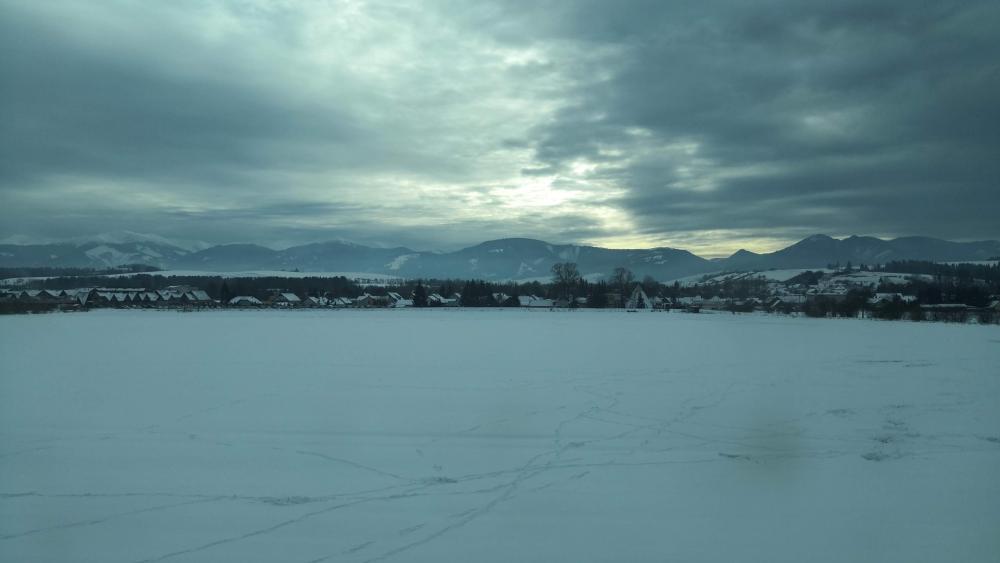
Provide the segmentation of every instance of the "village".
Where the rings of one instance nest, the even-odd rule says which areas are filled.
[[[175,284],[158,289],[123,287],[0,289],[0,311],[7,313],[36,313],[52,311],[83,311],[100,308],[194,310],[213,309],[368,309],[487,307],[523,308],[544,310],[613,309],[657,311],[750,313],[755,312],[822,317],[828,316],[962,322],[995,323],[1000,319],[1000,295],[990,292],[992,286],[974,283],[971,290],[955,291],[956,283],[925,275],[846,270],[835,271],[755,272],[728,273],[664,285],[652,280],[589,283],[580,278],[567,285],[554,280],[551,284],[486,283],[481,281],[409,282],[386,286],[350,284],[347,288],[299,290],[236,285],[247,292],[234,295],[227,283]]]

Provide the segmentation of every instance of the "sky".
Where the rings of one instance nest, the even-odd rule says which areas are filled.
[[[431,0],[423,2],[337,1],[284,2],[181,0],[168,2],[0,0],[0,236],[63,238],[122,229],[211,242],[253,242],[276,246],[333,239],[446,251],[495,238],[522,237],[623,248],[678,246],[712,258],[738,250],[770,251],[811,234],[895,236],[922,235],[959,240],[1000,239],[1000,1],[961,1],[547,1]]]

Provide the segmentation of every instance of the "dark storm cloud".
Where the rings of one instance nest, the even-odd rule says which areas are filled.
[[[27,232],[59,236],[121,228],[216,241],[304,242],[329,236],[438,249],[507,235],[649,246],[704,237],[719,248],[735,246],[727,238],[787,240],[811,233],[896,235],[922,234],[951,238],[999,238],[1000,179],[1000,5],[995,2],[844,1],[681,2],[600,0],[499,2],[356,3],[177,2],[141,5],[111,1],[44,3],[10,1],[0,7],[0,199],[0,235]]]
[[[237,69],[209,80],[180,69],[150,64],[148,50],[125,48],[118,50],[101,49],[52,31],[53,24],[10,9],[0,20],[0,65],[6,78],[0,96],[5,128],[0,140],[0,168],[4,187],[28,183],[39,177],[63,174],[156,180],[210,182],[219,189],[253,180],[255,172],[277,166],[301,166],[316,158],[351,163],[338,148],[365,143],[367,132],[350,115],[276,95],[239,76]],[[206,53],[192,53],[193,57],[213,56]],[[148,49],[171,47],[149,44]],[[185,49],[181,42],[172,48]]]
[[[922,233],[964,238],[1000,236],[996,212],[1000,205],[1000,103],[1000,4],[993,2],[795,2],[744,3],[580,2],[512,10],[519,26],[498,23],[492,32],[515,43],[556,38],[576,42],[581,50],[608,48],[616,52],[602,63],[583,72],[598,79],[586,82],[552,122],[537,127],[536,156],[544,166],[525,172],[563,167],[579,159],[610,164],[595,174],[628,188],[620,202],[639,222],[639,231],[651,234],[702,229],[744,229],[894,234]],[[693,144],[693,154],[677,154],[676,143]]]

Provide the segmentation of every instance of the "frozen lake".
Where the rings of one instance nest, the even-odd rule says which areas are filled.
[[[184,562],[445,561],[831,561],[999,561],[1000,553],[1000,333],[997,327],[754,316],[529,311],[397,310],[389,311],[203,312],[107,311],[0,318],[0,561]]]

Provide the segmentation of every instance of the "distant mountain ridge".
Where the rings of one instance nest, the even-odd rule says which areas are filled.
[[[447,253],[417,251],[405,247],[375,248],[344,241],[313,243],[276,250],[253,244],[229,244],[204,247],[178,244],[156,235],[127,233],[43,244],[0,244],[0,267],[38,266],[106,268],[123,264],[146,264],[168,269],[229,272],[248,270],[293,270],[323,272],[364,272],[414,278],[475,278],[493,280],[549,278],[552,265],[558,262],[576,262],[582,274],[596,280],[622,265],[640,277],[648,275],[662,281],[711,272],[825,267],[832,263],[876,264],[896,260],[967,261],[989,259],[1000,255],[1000,241],[956,242],[924,237],[906,237],[889,240],[857,236],[840,239],[816,234],[778,251],[761,254],[740,250],[728,258],[708,260],[681,249],[668,248],[636,249],[610,249],[586,245],[566,244],[559,245],[526,238],[498,239]]]
[[[728,270],[755,270],[821,267],[831,263],[876,264],[902,260],[953,261],[967,260],[971,261],[986,260],[1000,255],[1000,241],[954,242],[926,237],[904,237],[888,240],[863,236],[852,236],[842,239],[838,239],[824,235],[813,235],[788,247],[771,253],[757,254],[742,249],[728,258],[717,262]]]

